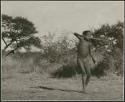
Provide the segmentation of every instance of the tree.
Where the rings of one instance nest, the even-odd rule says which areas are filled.
[[[123,64],[123,30],[124,26],[122,25],[124,25],[122,21],[121,23],[120,21],[118,22],[117,23],[112,25],[106,24],[103,25],[99,28],[94,30],[93,34],[94,36],[95,37],[103,39],[107,39],[104,41],[108,40],[110,43],[107,44],[107,46],[110,50],[110,53],[105,53],[109,55],[106,56],[107,62],[105,63],[109,64],[110,69],[112,69],[111,66],[112,68],[111,64],[113,61],[113,65],[116,65],[112,67],[114,68],[113,69],[116,71],[117,70],[119,75],[120,74],[123,72],[123,66],[122,68]],[[95,45],[99,45],[99,41],[98,43],[97,41]],[[105,51],[103,47],[102,51]],[[106,64],[102,65],[105,66],[105,65]]]
[[[112,46],[115,47],[117,47],[121,49],[122,51],[123,47],[123,22],[120,22],[119,20],[119,22],[113,25],[105,24],[103,25],[99,28],[94,30],[94,36],[98,38],[106,39],[112,42]]]
[[[17,50],[23,47],[24,48],[27,50],[30,50],[32,45],[38,48],[41,48],[41,42],[39,38],[34,36],[34,34],[36,34],[37,33],[36,28],[35,28],[33,23],[27,19],[23,17],[16,17],[14,18],[10,16],[6,15],[3,14],[2,17],[2,39],[5,44],[4,50],[5,52],[7,48],[10,47],[11,47],[12,50],[7,54],[13,53]]]

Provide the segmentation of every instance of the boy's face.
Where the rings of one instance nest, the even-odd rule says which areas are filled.
[[[86,35],[86,37],[91,38],[93,38],[93,36],[91,32],[88,32]]]

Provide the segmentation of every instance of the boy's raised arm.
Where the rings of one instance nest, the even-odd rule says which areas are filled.
[[[79,39],[81,39],[83,36],[75,32],[74,35]]]

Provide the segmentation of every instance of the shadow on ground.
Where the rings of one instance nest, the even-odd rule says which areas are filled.
[[[51,90],[56,90],[68,92],[75,92],[79,93],[88,94],[86,92],[74,90],[62,89],[58,88],[54,88],[46,86],[38,86],[36,87],[32,87],[30,88],[35,88],[39,89],[40,87],[40,89]]]

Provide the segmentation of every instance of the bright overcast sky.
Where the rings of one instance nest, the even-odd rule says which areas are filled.
[[[64,31],[71,32],[69,31],[81,33],[85,30],[92,29],[97,27],[100,25],[105,23],[112,24],[116,23],[118,21],[124,21],[124,1],[9,1],[2,1],[1,6],[2,4],[2,14],[7,14],[11,16],[22,16],[27,18],[32,21],[35,25],[39,33],[39,36],[43,34],[47,34],[50,30],[50,32],[54,32],[58,34]]]

